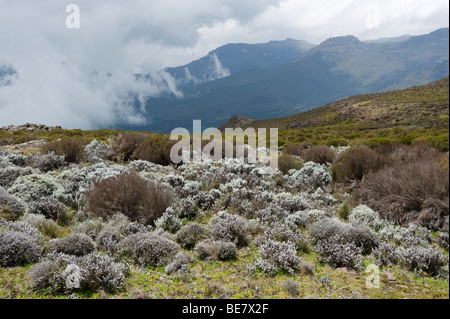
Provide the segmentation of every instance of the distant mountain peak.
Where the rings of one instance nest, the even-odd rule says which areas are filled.
[[[350,46],[360,46],[364,47],[364,45],[357,37],[350,35],[346,35],[348,36],[343,36],[330,38],[320,44],[321,47],[327,47]]]

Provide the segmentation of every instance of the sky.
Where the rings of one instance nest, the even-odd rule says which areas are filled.
[[[425,34],[449,25],[449,2],[445,0],[263,0],[89,0],[0,0],[0,75],[3,66],[12,66],[18,73],[0,78],[0,83],[9,83],[0,87],[0,125],[35,123],[85,129],[109,127],[119,122],[143,126],[152,117],[133,110],[131,94],[137,96],[142,105],[146,97],[169,92],[182,96],[168,74],[162,71],[166,67],[184,65],[227,43],[260,43],[291,38],[318,44],[331,37],[352,34],[363,40],[410,35]],[[152,83],[135,80],[136,73],[152,74]],[[70,4],[75,4],[79,10],[79,21],[73,9]]]

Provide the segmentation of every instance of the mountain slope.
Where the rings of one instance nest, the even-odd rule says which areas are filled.
[[[315,46],[307,42],[291,39],[287,39],[283,41],[272,41],[267,43],[251,44],[238,43],[225,45],[211,52],[206,56],[198,60],[192,62],[186,65],[174,68],[167,68],[166,71],[176,79],[178,86],[182,87],[196,85],[200,83],[212,81],[226,76],[257,69],[268,69],[288,62],[298,57]]]
[[[389,92],[354,96],[334,102],[310,111],[276,119],[258,120],[246,123],[243,127],[266,128],[278,128],[282,130],[288,130],[312,127],[323,127],[335,125],[358,123],[375,125],[379,127],[389,127],[405,125],[426,126],[448,126],[449,104],[449,76],[439,81],[427,85]]]
[[[152,120],[152,124],[141,129],[169,132],[176,127],[191,127],[193,119],[201,119],[204,125],[217,127],[236,114],[252,118],[275,118],[306,111],[342,98],[354,95],[395,90],[431,83],[449,75],[449,28],[421,36],[414,36],[405,41],[384,43],[364,43],[352,36],[339,37],[330,39],[290,62],[268,69],[243,72],[213,81],[186,88],[184,92],[184,98],[180,99],[173,97],[155,98],[147,100],[147,108]]]

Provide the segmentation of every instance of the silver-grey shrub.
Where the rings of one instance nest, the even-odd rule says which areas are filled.
[[[225,261],[235,259],[237,255],[237,248],[235,243],[224,241],[203,240],[196,244],[194,250],[197,254],[198,258],[201,260],[218,260]]]
[[[36,201],[44,197],[50,197],[58,191],[63,191],[63,187],[57,183],[56,179],[51,176],[47,175],[32,174],[30,175],[22,176],[17,179],[8,190],[9,193],[26,202],[29,203]]]
[[[286,218],[286,221],[292,222],[301,227],[306,227],[317,221],[330,217],[327,213],[321,210],[315,209],[310,210],[300,211],[294,213],[290,215]]]
[[[377,212],[373,211],[372,209],[365,205],[361,205],[354,208],[349,214],[348,219],[350,223],[361,223],[375,230],[379,230],[386,223],[379,216]]]
[[[67,208],[62,203],[55,199],[50,197],[46,197],[30,204],[28,212],[32,214],[39,214],[43,215],[47,218],[57,221],[66,221],[68,217],[67,216]]]
[[[335,267],[348,267],[353,269],[358,270],[362,267],[363,258],[362,254],[364,249],[360,246],[358,246],[351,242],[347,242],[344,238],[338,235],[335,235],[328,238],[318,240],[314,246],[314,251],[319,255],[318,258],[319,262],[326,262]]]
[[[204,238],[206,233],[205,228],[197,223],[193,222],[188,224],[180,229],[176,234],[175,237],[176,240],[183,248],[190,249],[194,248],[197,243]]]
[[[86,145],[85,148],[85,157],[88,162],[93,163],[98,163],[103,161],[108,158],[109,152],[109,147],[105,144],[100,141],[97,140],[93,140],[93,141]]]
[[[95,249],[95,244],[89,236],[82,234],[74,234],[67,237],[59,239],[54,239],[49,242],[49,252],[61,253],[69,255],[80,256],[86,255],[93,252]]]
[[[395,244],[388,243],[384,242],[381,242],[378,247],[375,248],[372,252],[377,261],[377,265],[380,266],[392,266],[399,263],[400,259],[400,257],[399,253]]]
[[[42,255],[43,249],[36,239],[24,233],[15,231],[6,231],[0,234],[0,265],[3,267],[9,267],[22,266],[28,263],[33,263],[38,261]]]
[[[32,169],[30,168],[24,168],[15,166],[13,167],[9,167],[2,169],[0,169],[0,187],[9,187],[18,177],[32,174]]]
[[[178,211],[175,207],[171,206],[166,209],[162,216],[155,221],[155,226],[164,230],[172,233],[176,233],[181,227],[182,226],[182,222],[178,217],[180,213]]]
[[[285,271],[291,275],[300,267],[301,263],[301,258],[296,255],[297,251],[295,244],[288,242],[280,242],[269,239],[257,249],[261,257],[255,261],[255,266],[260,269],[264,272],[274,276],[278,271]]]
[[[437,239],[438,244],[442,247],[447,251],[449,251],[449,233],[447,232],[438,232],[438,241]]]
[[[2,215],[6,215],[11,219],[15,219],[21,216],[25,209],[25,207],[19,199],[12,195],[8,193],[5,189],[0,186],[0,212],[2,212]]]
[[[234,242],[238,246],[244,246],[248,244],[249,240],[248,235],[249,231],[249,227],[248,223],[246,219],[240,216],[236,215],[232,215],[223,211],[218,213],[218,215],[212,218],[209,225],[211,229],[211,234],[214,240]]]
[[[156,267],[159,266],[164,266],[171,262],[173,258],[180,249],[179,245],[173,241],[165,237],[152,233],[138,233],[126,237],[122,243],[122,252],[125,256],[129,256],[137,263],[144,266]]]
[[[350,243],[362,248],[364,253],[370,253],[378,244],[378,236],[369,228],[362,224],[357,224],[353,225],[344,223],[334,218],[328,218],[318,221],[310,226],[309,233],[314,243],[320,240],[328,239],[334,236],[338,236],[346,243]]]
[[[438,274],[439,270],[448,265],[449,261],[448,256],[443,254],[438,248],[431,248],[416,246],[418,247],[411,247],[407,248],[399,247],[399,254],[401,259],[401,263],[407,266],[411,270],[416,270],[420,273],[426,272],[430,275],[434,275]]]
[[[56,170],[66,165],[65,158],[64,156],[59,156],[53,153],[49,153],[41,156],[35,156],[33,159],[33,166],[44,172],[48,172],[54,170]]]
[[[189,273],[189,266],[190,260],[184,253],[180,252],[179,251],[171,263],[165,267],[165,270],[167,274],[178,273]]]
[[[7,222],[4,227],[5,227],[5,230],[19,232],[25,234],[29,236],[38,242],[42,242],[42,237],[39,231],[36,227],[29,223],[21,221],[16,221],[14,222]]]
[[[66,255],[58,253],[56,254],[50,254],[38,264],[31,269],[32,287],[37,290],[47,289],[53,292],[62,292],[72,290],[66,285],[67,277],[75,273],[70,269],[78,269],[80,289],[95,291],[102,289],[108,292],[113,292],[124,287],[124,280],[128,272],[128,267],[124,264],[115,262],[110,256],[91,254],[79,257]]]
[[[97,248],[102,250],[110,254],[114,254],[118,252],[119,250],[119,245],[120,241],[125,237],[121,234],[120,230],[114,227],[105,227],[99,234],[96,239]]]

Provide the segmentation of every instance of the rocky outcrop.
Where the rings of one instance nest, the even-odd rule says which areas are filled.
[[[51,127],[41,124],[32,124],[28,123],[23,125],[17,126],[13,125],[5,126],[1,128],[0,129],[1,130],[8,132],[13,132],[23,130],[30,132],[45,131],[51,131],[57,129],[63,129],[59,126],[49,126]]]

